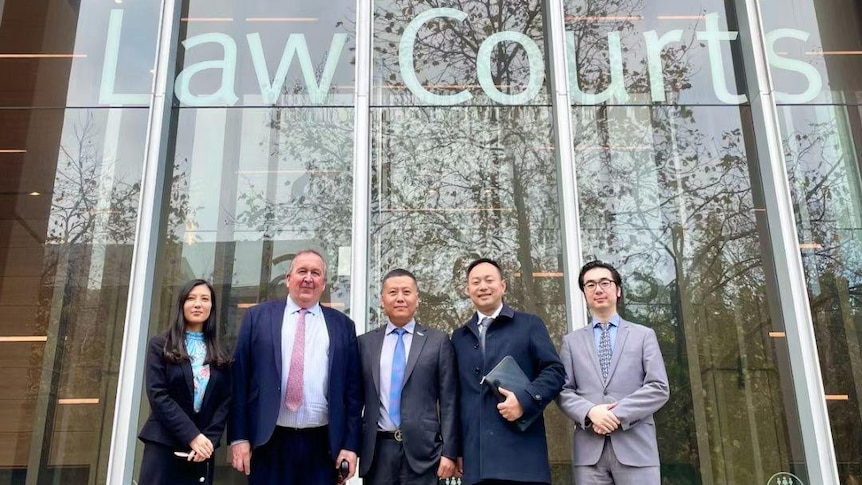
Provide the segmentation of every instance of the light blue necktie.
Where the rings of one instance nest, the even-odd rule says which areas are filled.
[[[396,328],[393,332],[397,334],[397,340],[393,354],[391,374],[391,381],[389,399],[389,416],[396,427],[400,427],[401,392],[406,368],[406,351],[403,336],[407,331],[403,328]]]

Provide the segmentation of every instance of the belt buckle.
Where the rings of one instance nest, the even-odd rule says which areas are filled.
[[[398,442],[402,442],[403,441],[403,437],[402,430],[400,429],[396,429],[393,434],[394,439]]]

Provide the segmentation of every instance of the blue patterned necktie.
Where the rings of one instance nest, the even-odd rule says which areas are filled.
[[[606,382],[608,378],[610,364],[612,357],[612,353],[610,341],[610,323],[600,323],[602,330],[599,343],[598,353],[603,381]]]
[[[400,427],[400,417],[401,393],[406,367],[406,352],[403,337],[406,332],[405,328],[397,328],[392,332],[398,335],[393,355],[391,374],[391,382],[389,396],[389,416],[396,427]]]

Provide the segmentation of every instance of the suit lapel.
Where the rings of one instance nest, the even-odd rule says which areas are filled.
[[[209,365],[210,373],[209,379],[202,398],[202,403],[201,408],[202,412],[207,405],[210,398],[215,391],[214,390],[218,384],[217,382],[219,379],[219,369],[213,364],[206,364]]]
[[[619,326],[614,344],[611,362],[608,374],[608,383],[612,378],[615,370],[624,351],[626,341],[629,331],[627,322],[621,319],[620,318]]]
[[[337,352],[341,352],[342,350],[337,337],[338,330],[335,321],[338,316],[339,312],[333,310],[333,314],[327,317],[328,308],[317,302],[321,312],[321,319],[323,320],[326,327],[329,340],[328,371],[329,375],[332,376],[332,369],[334,358]],[[330,377],[330,386],[333,381]]]
[[[581,333],[582,337],[581,340],[586,351],[590,357],[589,359],[593,367],[599,382],[602,382],[601,368],[600,365],[593,335],[593,328],[591,324],[590,326],[585,327]]]
[[[406,369],[402,385],[407,382],[418,360],[419,355],[423,348],[427,339],[426,333],[427,333],[426,329],[417,323],[414,328],[414,333],[412,337],[411,348],[408,357]]]
[[[270,311],[271,313],[268,318],[263,320],[270,322],[271,340],[273,344],[274,358],[279,378],[282,376],[282,337],[281,332],[283,324],[284,316],[286,309],[286,300],[279,305],[274,307]]]
[[[194,403],[194,378],[190,360],[183,360],[180,364],[181,369],[186,383],[189,390],[189,394],[190,402]]]
[[[478,342],[480,338],[480,333],[478,327],[478,314],[474,312],[470,320],[465,324],[465,328],[472,332]]]
[[[371,351],[368,358],[371,359],[370,365],[372,372],[373,381],[377,396],[380,392],[380,366],[383,343],[386,335],[386,326],[379,326],[374,332],[373,338],[370,339]]]

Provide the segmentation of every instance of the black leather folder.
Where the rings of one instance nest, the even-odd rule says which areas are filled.
[[[497,390],[500,387],[513,392],[518,392],[525,389],[530,385],[531,381],[511,355],[507,355],[490,371],[483,377],[481,382],[489,386],[501,402],[506,398]],[[528,419],[524,417],[510,423],[521,431],[525,431],[532,423],[538,415]]]

